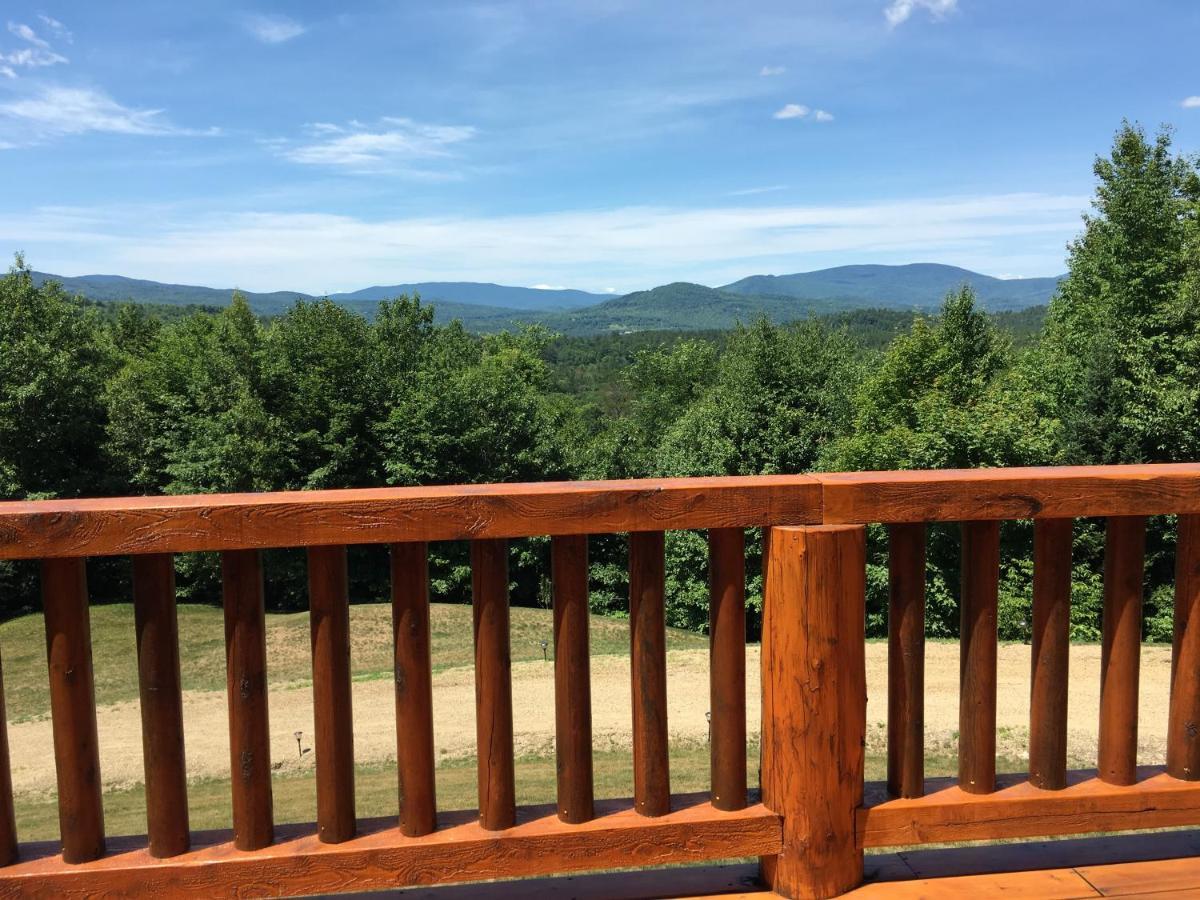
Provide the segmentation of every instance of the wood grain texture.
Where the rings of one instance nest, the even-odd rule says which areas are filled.
[[[551,543],[555,693],[555,735],[558,814],[563,822],[578,823],[591,819],[594,811],[589,635],[588,576],[588,537],[582,535],[553,537]]]
[[[887,731],[887,779],[889,791],[896,797],[919,797],[924,791],[924,704],[926,527],[922,522],[889,525],[888,706]]]
[[[91,645],[87,584],[84,559],[43,560],[41,568],[42,595],[45,619],[55,762],[56,767],[62,856],[66,863],[87,862],[103,855],[105,847]]]
[[[917,522],[1054,518],[1120,515],[1151,515],[1200,511],[1200,463],[956,470],[932,470],[819,474],[812,476],[823,485],[823,522]]]
[[[436,828],[436,803],[427,544],[419,542],[395,544],[391,546],[391,591],[393,612],[394,664],[400,830],[407,836],[414,837],[428,834]]]
[[[1131,785],[1111,785],[1091,773],[1069,773],[1066,788],[1049,792],[1032,786],[1023,775],[1004,776],[998,789],[990,794],[971,794],[954,785],[930,791],[922,798],[888,800],[858,811],[858,837],[863,847],[873,847],[1076,834],[1200,824],[1200,784],[1172,778],[1159,768],[1139,770],[1137,782]]]
[[[999,567],[999,523],[994,521],[970,521],[962,524],[961,585],[959,752],[959,784],[962,789],[974,793],[987,793],[994,789],[996,768],[997,639],[997,618]]]
[[[9,749],[7,733],[7,722],[2,667],[0,663],[0,866],[7,866],[18,858],[18,844],[14,810]]]
[[[658,532],[634,532],[629,539],[631,672],[633,765],[635,809],[643,816],[660,816],[670,811],[669,762],[666,683],[665,580],[664,533]]]
[[[1177,779],[1200,780],[1200,515],[1179,516],[1177,545],[1171,692],[1167,744],[1167,770]]]
[[[1070,602],[1071,598],[1073,519],[1040,519],[1034,525],[1034,567],[1032,613],[1031,684],[1029,772],[1031,783],[1042,789],[1056,790],[1065,787],[1067,750],[1067,692],[1069,671]]]
[[[508,582],[508,546],[505,540],[476,540],[471,545],[472,591],[475,656],[475,679],[478,769],[479,821],[483,828],[494,831],[510,828],[515,820],[515,787],[511,684],[511,660]]]
[[[259,550],[224,552],[221,559],[222,571],[231,766],[232,811],[235,846],[241,850],[254,850],[270,845],[273,839],[273,819],[266,662],[265,623],[262,567]]]
[[[486,538],[805,523],[820,521],[821,491],[815,479],[800,475],[385,488],[243,494],[0,502],[0,559],[88,556]]]
[[[1102,625],[1100,708],[1098,747],[1098,769],[1100,778],[1113,784],[1132,784],[1136,776],[1137,728],[1144,570],[1145,518],[1138,516],[1120,516],[1107,519],[1104,570],[1104,603]]]
[[[134,557],[132,589],[134,604],[149,849],[152,856],[167,857],[188,851],[190,843],[177,613],[176,608],[174,558],[168,553]]]
[[[710,638],[710,715],[711,801],[717,809],[734,810],[744,808],[747,799],[745,646],[746,642],[745,571],[745,535],[743,529],[710,529],[709,534]]]
[[[702,795],[676,797],[676,811],[659,818],[647,818],[634,813],[628,800],[598,802],[595,819],[579,825],[561,823],[554,807],[523,808],[519,824],[501,835],[485,830],[467,814],[444,815],[439,831],[416,839],[401,835],[390,818],[362,821],[356,838],[334,845],[318,841],[311,825],[280,826],[278,843],[255,852],[240,852],[231,845],[229,832],[196,834],[193,851],[165,861],[150,857],[139,842],[128,842],[106,858],[80,866],[64,866],[48,845],[28,845],[29,858],[0,870],[0,895],[39,895],[66,898],[213,896],[269,897],[301,896],[626,867],[654,866],[776,853],[780,846],[780,817],[757,804],[737,813],[714,810]]]
[[[762,654],[762,793],[764,805],[780,814],[783,821],[783,847],[778,855],[762,859],[763,877],[775,892],[786,897],[833,897],[858,885],[863,877],[863,857],[855,838],[855,809],[862,805],[866,717],[866,688],[864,640],[866,575],[865,528],[857,525],[807,528],[773,528],[768,532],[764,570],[764,614]]]
[[[310,547],[307,552],[313,682],[318,837],[324,842],[335,843],[349,839],[355,834],[354,745],[351,687],[347,554],[345,546]]]

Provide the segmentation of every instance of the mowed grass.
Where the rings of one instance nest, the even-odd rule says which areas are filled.
[[[49,714],[49,700],[44,623],[40,612],[0,623],[0,652],[9,720],[19,721]],[[131,603],[96,605],[90,609],[96,702],[102,706],[138,698],[134,617]],[[220,607],[182,603],[178,608],[182,682],[184,690],[221,691],[225,689],[224,619]],[[311,682],[311,650],[308,612],[266,615],[268,681],[273,685],[303,685]],[[352,674],[355,679],[391,678],[392,664],[391,608],[389,603],[362,603],[351,606]],[[431,654],[434,671],[473,664],[472,613],[469,604],[431,604]],[[550,610],[516,607],[511,609],[511,649],[513,661],[542,659],[542,640],[549,642],[548,653],[553,654],[553,624]],[[590,630],[592,655],[629,654],[628,621],[593,615]],[[707,648],[706,636],[670,628],[667,637],[668,649]]]

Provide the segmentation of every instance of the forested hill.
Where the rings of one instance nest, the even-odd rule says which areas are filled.
[[[459,319],[468,330],[486,334],[536,322],[563,334],[580,335],[633,331],[725,329],[763,316],[780,323],[819,315],[871,308],[899,310],[935,309],[947,293],[968,284],[974,288],[983,308],[990,311],[1016,310],[1047,304],[1059,280],[1054,278],[1001,280],[947,265],[919,264],[907,266],[853,266],[785,276],[755,275],[719,289],[681,281],[616,297],[563,289],[540,289],[471,282],[424,282],[379,286],[329,296],[341,305],[370,317],[381,299],[417,295],[434,306],[438,323]],[[234,290],[172,284],[107,275],[63,277],[34,272],[35,284],[51,279],[60,281],[68,291],[96,301],[131,301],[151,304],[224,306],[230,302]],[[268,317],[281,314],[298,300],[315,300],[314,294],[284,291],[265,293],[242,292],[254,313]]]

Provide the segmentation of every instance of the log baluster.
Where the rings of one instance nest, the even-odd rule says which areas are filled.
[[[7,722],[3,680],[2,663],[0,663],[0,866],[11,865],[18,857],[18,845],[13,800],[10,759],[7,731]]]
[[[1200,780],[1200,515],[1181,515],[1178,521],[1172,671],[1167,751],[1167,768],[1172,777],[1187,780]]]
[[[1072,581],[1072,556],[1073,520],[1068,518],[1034,520],[1034,532],[1029,769],[1029,780],[1035,787],[1058,791],[1066,786],[1067,732],[1067,695],[1069,664],[1070,601]]]
[[[340,843],[354,836],[356,829],[354,784],[354,749],[350,658],[347,552],[345,546],[309,547],[307,551],[313,681],[318,838],[324,843]]]
[[[709,534],[710,629],[710,707],[711,803],[718,809],[733,811],[745,808],[747,793],[745,649],[746,635],[745,606],[745,537],[743,529],[710,529]]]
[[[255,850],[271,845],[274,839],[266,666],[265,619],[261,553],[256,550],[238,550],[221,553],[227,670],[227,696],[229,717],[234,844],[240,850]]]
[[[1117,516],[1107,519],[1104,568],[1104,600],[1102,630],[1098,777],[1109,784],[1133,784],[1136,780],[1138,694],[1139,686],[1144,566],[1145,516]]]
[[[105,850],[89,615],[85,560],[77,558],[43,560],[41,570],[50,684],[50,694],[63,860],[68,863],[80,863],[100,858]]]
[[[889,794],[909,798],[922,796],[924,789],[924,699],[926,526],[922,523],[889,524],[888,707],[887,730],[887,781]]]
[[[631,532],[629,543],[631,666],[634,787],[634,809],[644,816],[660,816],[670,812],[669,764],[666,690],[664,532]]]
[[[413,837],[429,834],[436,829],[435,760],[434,750],[427,546],[424,542],[395,543],[391,547],[391,597],[392,601],[399,802],[399,825],[403,834]]]
[[[551,545],[554,645],[556,751],[558,816],[563,822],[580,823],[594,818],[594,802],[589,648],[588,577],[588,540],[586,535],[553,537]]]
[[[511,661],[508,583],[508,546],[504,539],[474,540],[471,545],[478,770],[479,820],[485,830],[504,830],[515,823],[515,788],[511,682]]]
[[[959,787],[969,793],[991,793],[995,788],[996,761],[997,645],[997,617],[999,570],[999,521],[971,521],[962,524],[961,587],[959,753]]]
[[[174,557],[170,554],[153,554],[132,557],[133,589],[142,731],[149,852],[153,857],[166,858],[186,852],[190,844],[177,613],[176,607]]]

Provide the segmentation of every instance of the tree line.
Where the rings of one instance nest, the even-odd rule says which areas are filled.
[[[761,320],[724,333],[558,340],[541,328],[478,337],[456,323],[435,325],[431,307],[409,296],[382,302],[371,320],[327,300],[297,303],[281,316],[261,322],[240,297],[219,311],[192,310],[169,321],[136,304],[100,309],[50,283],[37,287],[21,258],[0,282],[0,498],[276,490],[559,479],[1200,460],[1200,162],[1174,152],[1169,130],[1150,137],[1128,122],[1117,133],[1110,153],[1095,160],[1095,205],[1069,250],[1069,274],[1041,320],[1017,316],[1019,338],[985,313],[967,287],[947,297],[936,315],[876,320],[861,330],[846,320],[822,319],[779,325]],[[703,534],[668,534],[668,622],[690,629],[707,624],[706,547]],[[1032,574],[1030,523],[1004,524],[999,632],[1006,639],[1027,638]],[[958,532],[953,526],[933,526],[929,533],[927,630],[936,636],[957,634]],[[1077,524],[1072,623],[1077,640],[1099,637],[1103,525],[1086,521]],[[1174,527],[1166,517],[1152,520],[1148,538],[1146,632],[1150,639],[1169,639]],[[619,615],[627,609],[625,540],[620,535],[591,540],[593,609]],[[513,542],[513,602],[549,604],[549,547],[544,538]],[[282,549],[267,554],[268,603],[275,609],[305,607],[304,554]],[[436,599],[465,601],[471,585],[465,545],[448,542],[431,547],[432,591]],[[178,557],[180,599],[219,603],[218,566],[210,553]],[[868,582],[868,633],[886,632],[887,578],[884,536],[874,528]],[[0,614],[11,615],[38,606],[34,567],[0,565]],[[353,596],[377,600],[387,588],[385,550],[360,546],[352,554]],[[93,595],[100,601],[128,598],[127,561],[92,562]],[[748,543],[750,633],[757,634],[761,601],[761,536],[751,531]]]

